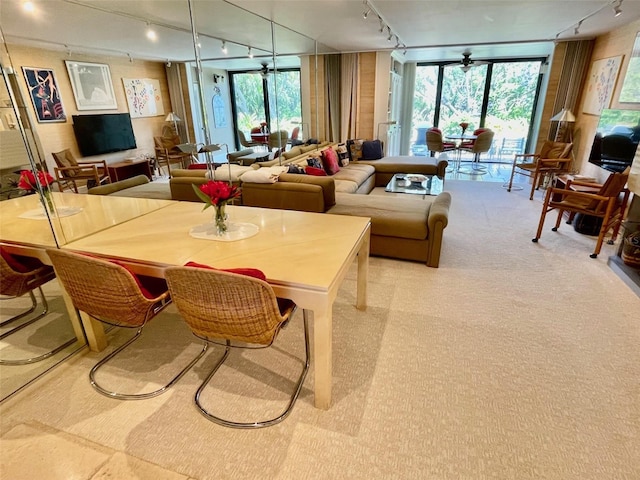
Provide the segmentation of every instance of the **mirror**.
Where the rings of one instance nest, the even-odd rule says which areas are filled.
[[[105,0],[64,2],[35,2],[36,10],[30,14],[23,12],[21,0],[3,0],[0,4],[0,26],[3,38],[3,64],[11,65],[12,82],[24,101],[19,105],[8,105],[8,93],[0,94],[1,122],[0,133],[14,129],[16,112],[26,112],[36,155],[35,163],[53,174],[56,166],[52,153],[69,148],[76,158],[85,158],[79,148],[73,126],[73,116],[109,113],[132,113],[123,79],[153,79],[154,92],[159,94],[157,114],[130,118],[137,145],[134,150],[106,154],[88,158],[109,163],[121,161],[127,157],[154,156],[154,136],[160,136],[167,127],[177,128],[185,141],[205,143],[207,130],[211,140],[235,148],[235,138],[229,92],[229,71],[259,69],[263,61],[273,70],[301,67],[302,129],[311,129],[311,96],[317,95],[310,82],[308,65],[313,64],[315,52],[327,52],[311,39],[226,2],[189,2],[169,0],[162,2],[113,2]],[[117,223],[155,208],[152,201],[146,210],[119,212],[98,196],[92,196],[91,220],[83,226],[66,218],[54,217],[40,223],[42,234],[55,244],[64,245],[98,230],[107,219]],[[109,97],[111,91],[118,109],[103,110],[98,102],[90,105],[91,111],[79,102],[78,87],[87,83],[76,79],[71,83],[67,62],[86,65],[90,73],[107,68],[110,83],[101,88]],[[45,113],[39,118],[28,93],[27,81],[22,67],[51,70],[60,96],[59,106],[47,103],[45,107],[53,109],[53,119]],[[11,374],[1,365],[2,393],[16,390],[48,369],[43,363],[22,373]],[[26,149],[23,142],[19,156],[2,154],[20,167],[30,163],[24,161]],[[164,120],[170,112],[179,112],[180,121],[172,125]],[[274,122],[280,125],[281,109],[274,106]],[[145,35],[152,28],[158,37],[150,42]],[[54,197],[56,208],[65,206],[64,201]],[[129,52],[130,45],[136,45],[137,56]],[[57,302],[50,301],[51,311],[58,310]],[[67,189],[62,198],[75,198]],[[194,33],[191,27],[190,6],[193,12]],[[1,152],[11,143],[2,141]],[[57,292],[44,290],[48,298]],[[276,76],[273,83],[276,90],[279,83]],[[15,169],[15,165],[7,163],[7,169]],[[221,52],[224,40],[227,53]],[[69,67],[72,71],[79,72],[78,67]],[[199,61],[201,74],[195,67]],[[201,99],[200,74],[203,88]],[[215,153],[224,157],[225,151]],[[250,46],[253,58],[248,57]],[[46,24],[47,28],[33,27]]]

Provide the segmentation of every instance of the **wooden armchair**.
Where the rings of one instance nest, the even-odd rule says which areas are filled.
[[[68,148],[60,152],[51,153],[57,165],[54,169],[54,173],[55,179],[62,191],[66,188],[72,188],[78,194],[78,181],[86,182],[87,188],[101,185],[110,182],[106,161],[77,161]]]
[[[545,176],[551,174],[555,175],[569,171],[572,160],[571,154],[573,143],[554,142],[547,140],[544,143],[539,153],[533,154],[515,154],[510,179],[507,187],[507,191],[511,191],[515,172],[532,178],[532,185],[530,195],[532,201],[534,191],[539,188]]]
[[[547,189],[536,236],[532,241],[536,244],[541,236],[546,214],[555,209],[559,210],[555,226],[551,231],[557,231],[562,220],[563,212],[578,213],[597,217],[602,219],[602,223],[594,251],[589,257],[597,258],[602,246],[604,238],[608,231],[612,229],[612,237],[609,243],[613,243],[617,236],[626,208],[630,192],[624,188],[628,179],[630,166],[625,171],[620,173],[612,173],[603,185],[594,183],[575,181],[567,182],[565,188],[551,188]],[[577,186],[601,187],[597,193],[591,193],[572,190]],[[624,192],[621,199],[621,192]]]
[[[177,146],[180,142],[179,137],[175,136],[171,137],[164,137],[156,136],[154,139],[154,146],[157,166],[159,171],[163,165],[166,166],[168,176],[171,177],[171,164],[180,164],[181,168],[186,168],[191,161],[191,154],[187,152],[182,152]]]

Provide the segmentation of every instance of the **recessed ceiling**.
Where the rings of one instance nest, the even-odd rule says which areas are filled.
[[[622,0],[620,17],[614,16],[614,9],[620,0],[531,0],[527,2],[504,0],[484,1],[366,0],[193,0],[191,4],[202,58],[206,61],[215,60],[219,69],[254,68],[266,59],[272,61],[272,41],[279,66],[299,65],[298,55],[319,52],[343,52],[397,50],[409,61],[444,61],[459,60],[463,52],[470,51],[475,59],[547,56],[553,51],[554,41],[590,38],[619,27],[640,18],[640,0]],[[69,54],[96,53],[154,60],[189,61],[195,58],[189,3],[185,0],[32,0],[35,12],[28,14],[22,9],[25,0],[1,0],[0,5],[0,26],[7,42],[67,50]],[[157,39],[154,43],[144,36],[148,27],[156,30]],[[227,54],[221,51],[222,40],[226,40]],[[254,59],[248,59],[249,47],[254,55]]]

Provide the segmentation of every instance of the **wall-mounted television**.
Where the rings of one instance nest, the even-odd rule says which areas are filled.
[[[632,164],[640,139],[640,110],[610,109],[604,109],[601,114],[596,133],[589,158],[589,162],[612,172],[622,172],[628,166]]]
[[[129,113],[118,113],[114,114],[106,114],[72,115],[73,127],[77,143],[80,151],[83,156],[91,156],[133,149],[137,148],[135,138]]]

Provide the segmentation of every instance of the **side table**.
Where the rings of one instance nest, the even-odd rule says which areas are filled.
[[[152,174],[149,162],[147,159],[126,159],[126,160],[119,162],[107,164],[108,172],[112,183],[139,175],[146,175],[152,181]]]

